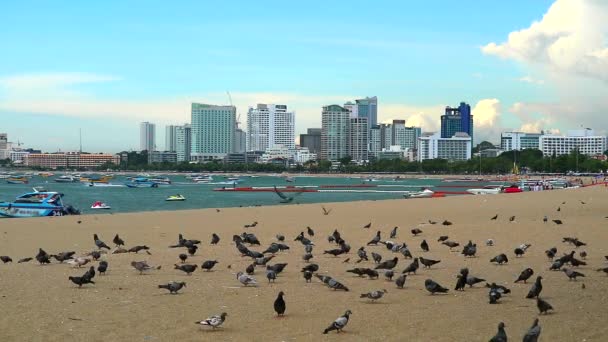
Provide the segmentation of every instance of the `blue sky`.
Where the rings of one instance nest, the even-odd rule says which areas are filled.
[[[247,107],[259,102],[283,102],[297,111],[297,132],[320,125],[320,106],[370,95],[379,96],[379,119],[406,118],[428,130],[436,129],[443,105],[455,105],[462,100],[479,107],[480,127],[488,126],[488,135],[497,140],[495,127],[519,129],[524,124],[540,123],[549,107],[559,105],[560,91],[552,81],[574,77],[586,87],[593,81],[605,88],[605,80],[594,80],[532,60],[510,55],[503,50],[483,50],[488,43],[506,44],[510,32],[529,28],[533,21],[540,21],[555,1],[436,1],[309,1],[305,2],[271,1],[256,2],[158,1],[110,1],[81,3],[78,7],[72,1],[24,1],[2,4],[0,10],[0,130],[9,133],[9,139],[49,151],[75,149],[78,145],[78,129],[82,127],[85,149],[93,151],[115,151],[138,148],[138,122],[147,120],[157,122],[157,146],[163,147],[163,125],[188,121],[190,102],[229,103],[225,91],[230,91],[244,122]],[[542,123],[549,129],[567,129],[570,124],[555,117]],[[513,114],[515,104],[527,105],[530,110]]]

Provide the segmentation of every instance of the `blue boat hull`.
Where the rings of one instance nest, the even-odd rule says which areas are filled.
[[[125,183],[126,186],[130,188],[157,188],[159,184],[155,183]]]
[[[17,218],[35,217],[54,216],[63,216],[64,211],[62,207],[36,208],[30,207],[12,206],[8,207],[9,206],[2,205],[0,208],[0,216],[4,217]]]

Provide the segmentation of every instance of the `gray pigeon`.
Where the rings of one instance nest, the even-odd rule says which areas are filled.
[[[392,269],[396,266],[398,262],[398,258],[396,257],[395,256],[392,260],[388,260],[381,263],[374,268],[376,269]]]
[[[425,286],[426,290],[430,292],[431,294],[440,293],[447,293],[449,290],[447,288],[443,287],[434,281],[430,279],[426,279],[425,282]]]
[[[534,273],[534,271],[530,268],[526,268],[526,269],[522,271],[517,279],[514,283],[518,283],[516,282],[522,281],[525,283]]]
[[[382,259],[382,256],[380,254],[373,252],[372,253],[371,252],[372,256],[372,257],[375,263],[380,263]]]
[[[367,245],[376,245],[380,242],[381,238],[381,233],[382,232],[378,231],[377,232],[373,239],[368,242]]]
[[[390,234],[390,238],[392,239],[396,238],[397,234],[397,231],[398,227],[396,226],[391,230]]]
[[[416,274],[416,272],[419,267],[419,263],[418,258],[415,258],[412,263],[405,268],[402,272],[404,274],[408,274],[412,273]]]
[[[274,270],[270,269],[267,269],[266,272],[266,276],[268,280],[269,284],[271,281],[274,282],[276,280],[277,274]]]
[[[526,297],[526,298],[530,299],[533,298],[538,297],[542,290],[542,282],[541,284],[542,277],[540,276],[538,276],[535,282],[530,289]]]
[[[585,277],[585,275],[581,273],[568,268],[561,270],[568,276],[569,280],[576,280],[577,277]]]
[[[186,283],[184,282],[177,282],[173,281],[166,284],[164,284],[158,285],[158,288],[161,288],[166,289],[170,291],[170,294],[177,294],[179,290],[186,286]]]
[[[546,314],[547,314],[549,310],[554,310],[554,308],[547,302],[539,297],[537,297],[537,307],[539,310],[539,314],[545,313]]]
[[[502,322],[501,321],[498,325],[498,330],[495,336],[490,339],[489,342],[507,342],[508,340],[507,335],[504,328],[505,328],[505,324]]]
[[[324,330],[323,334],[326,334],[331,331],[336,330],[337,332],[341,332],[344,327],[348,324],[349,318],[352,313],[349,309],[344,314],[335,320],[329,327]]]
[[[393,270],[389,270],[385,271],[384,275],[385,277],[388,281],[392,281],[392,279],[394,275],[394,274]]]
[[[242,272],[238,272],[236,276],[237,280],[245,286],[251,285],[256,286],[257,286],[257,282],[256,282],[255,278],[254,278]]]
[[[403,288],[406,280],[407,275],[405,274],[401,274],[396,280],[395,282],[398,288],[401,289]]]
[[[359,258],[360,259],[356,262],[358,263],[364,260],[367,261],[368,261],[368,257],[364,247],[362,245],[357,251],[357,255]]]
[[[144,272],[150,270],[157,269],[157,270],[161,268],[161,266],[153,267],[149,265],[148,265],[146,261],[132,261],[131,264],[132,268],[133,267],[142,274]]]
[[[503,253],[501,254],[500,254],[491,259],[490,262],[495,262],[500,265],[501,265],[504,263],[508,263],[508,257]]]
[[[382,298],[385,293],[387,293],[387,290],[385,289],[381,290],[372,291],[367,293],[365,293],[360,295],[360,298],[367,298],[372,300],[372,302],[374,302],[379,299]]]
[[[216,260],[205,260],[201,266],[201,269],[203,269],[207,271],[211,271],[211,269],[219,262]]]
[[[539,324],[539,320],[540,319],[536,318],[535,319],[532,326],[531,327],[526,333],[523,338],[523,342],[537,342],[539,337],[541,333],[541,328]]]

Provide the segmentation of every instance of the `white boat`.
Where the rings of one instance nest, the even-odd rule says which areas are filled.
[[[403,195],[406,198],[429,198],[433,196],[434,194],[433,190],[425,189],[424,190],[415,192],[409,192]]]
[[[502,190],[502,186],[484,186],[483,188],[479,188],[467,189],[466,192],[476,195],[478,195],[499,194]]]
[[[213,181],[213,177],[209,175],[204,175],[206,176],[201,176],[193,178],[192,177],[193,182],[197,183],[198,184],[204,184],[209,183]]]
[[[106,210],[111,209],[111,206],[110,206],[105,203],[100,201],[97,201],[92,204],[91,209],[104,209]]]

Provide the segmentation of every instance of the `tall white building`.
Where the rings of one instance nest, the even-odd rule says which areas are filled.
[[[177,156],[177,162],[190,161],[191,149],[191,124],[185,124],[182,126],[175,126],[175,145]]]
[[[235,139],[234,152],[237,153],[242,153],[246,152],[246,147],[247,137],[246,132],[239,128],[236,128],[235,133]]]
[[[539,141],[543,133],[534,133],[512,132],[502,132],[501,135],[501,149],[504,151],[518,150],[531,149],[540,149]]]
[[[570,153],[577,150],[582,154],[593,156],[603,154],[607,147],[607,140],[606,136],[602,136],[596,135],[592,129],[569,130],[567,136],[549,135],[541,135],[539,139],[540,150],[542,151],[545,156],[569,154]]]
[[[347,108],[342,107],[338,105],[323,106],[322,115],[321,144],[321,160],[337,161],[342,158],[349,156],[349,134],[350,112]]]
[[[369,159],[368,151],[369,147],[368,117],[357,117],[349,119],[349,129],[348,133],[349,137],[348,143],[349,155],[353,161],[368,161]]]
[[[174,152],[178,151],[177,150],[177,144],[176,135],[177,127],[179,127],[180,126],[172,125],[168,125],[166,126],[165,127],[165,151]]]
[[[192,136],[191,141],[191,153],[190,160],[201,162],[216,160],[222,160],[228,154],[234,152],[234,137],[236,126],[236,107],[232,106],[220,106],[196,103],[192,103],[191,122],[191,132]]]
[[[0,133],[0,150],[3,150],[8,149],[8,141],[7,134],[5,133]]]
[[[247,118],[247,151],[265,151],[266,149],[281,145],[291,149],[295,148],[295,113],[292,111],[288,111],[286,105],[264,104],[257,104],[256,108],[249,107]]]
[[[141,122],[140,125],[140,151],[148,151],[150,152],[156,150],[155,131],[155,124],[148,122]]]
[[[417,155],[417,160],[421,162],[428,159],[444,159],[452,161],[461,160],[459,161],[471,159],[471,155],[472,141],[470,136],[466,133],[458,132],[451,138],[441,138],[441,132],[424,134],[418,138]]]

